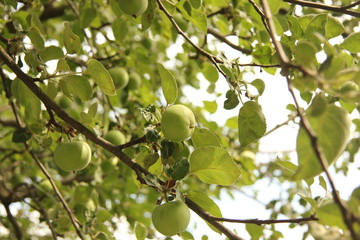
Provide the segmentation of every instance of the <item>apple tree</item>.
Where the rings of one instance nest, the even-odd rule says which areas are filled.
[[[200,234],[203,240],[214,233],[221,239],[281,239],[285,237],[278,225],[284,222],[290,230],[302,226],[302,239],[360,239],[360,187],[348,172],[359,169],[360,123],[359,119],[360,85],[359,57],[360,53],[360,2],[348,0],[309,1],[301,0],[91,0],[23,0],[0,0],[0,191],[0,239],[119,239],[119,231],[127,232],[139,239],[195,239],[196,226],[189,218],[197,215],[210,226]],[[253,201],[258,201],[262,190],[254,187],[259,181],[276,182],[284,193],[263,204],[269,218],[260,220],[257,215],[248,220],[241,215],[242,203],[238,201],[239,213],[235,219],[222,214],[221,199],[232,198],[236,202],[236,193],[249,188]],[[272,75],[287,86],[286,90],[272,92],[273,96],[290,95],[291,99],[286,108],[288,119],[275,125],[268,124],[261,101],[264,92],[273,83],[267,79]],[[291,152],[261,153],[263,138],[288,125],[297,129],[296,145]],[[336,180],[339,175],[347,178],[352,191],[345,196]],[[222,110],[222,124],[210,117]],[[311,191],[316,184],[325,194],[318,195]],[[205,90],[215,101],[203,99]],[[226,114],[235,111],[236,115]]]

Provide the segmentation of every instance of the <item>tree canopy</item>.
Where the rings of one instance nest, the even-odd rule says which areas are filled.
[[[360,55],[360,2],[347,0],[312,1],[294,0],[103,0],[36,0],[30,1],[0,0],[0,164],[0,239],[116,239],[119,228],[124,228],[138,240],[174,238],[181,239],[195,239],[187,210],[196,214],[209,225],[201,239],[207,239],[210,231],[218,232],[218,239],[280,239],[284,237],[277,223],[287,223],[289,229],[306,226],[300,239],[360,239],[360,188],[356,182],[348,184],[354,188],[349,196],[341,196],[342,188],[336,182],[337,176],[348,176],[349,169],[359,170],[360,123],[359,119],[360,85],[359,59]],[[271,213],[268,219],[245,219],[241,216],[228,218],[217,203],[225,196],[236,200],[234,193],[250,188],[252,201],[259,201],[261,189],[251,188],[260,181],[276,182],[286,194],[275,197],[263,206]],[[269,73],[288,86],[285,92],[274,91],[272,95],[289,94],[293,99],[286,107],[289,119],[270,127],[260,101],[264,92],[272,83],[266,77]],[[267,161],[259,161],[262,138],[287,125],[297,128],[296,148],[288,152],[265,153]],[[224,125],[210,119],[219,110],[239,112],[236,116],[222,115]],[[214,101],[202,99],[203,82]],[[311,188],[318,185],[326,194],[314,195]],[[196,89],[199,94],[189,96],[185,89]],[[226,99],[221,105],[215,100],[221,97]],[[222,46],[231,50],[232,59]],[[194,104],[194,99],[200,100],[202,104]],[[245,225],[246,232],[238,230]]]

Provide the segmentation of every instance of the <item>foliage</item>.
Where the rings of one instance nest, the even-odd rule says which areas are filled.
[[[125,1],[110,0],[74,1],[70,0],[32,1],[0,0],[0,41],[0,197],[0,239],[45,239],[63,237],[70,239],[115,239],[119,221],[138,239],[161,237],[151,222],[151,212],[163,201],[182,200],[216,232],[230,239],[242,239],[247,236],[253,239],[282,239],[282,234],[275,223],[288,222],[292,228],[303,222],[308,226],[303,235],[316,239],[360,239],[359,187],[347,198],[341,199],[330,172],[347,176],[349,169],[359,166],[358,151],[360,144],[360,111],[359,31],[360,6],[358,2],[332,0],[331,5],[296,0],[272,1],[260,0],[147,0],[147,10],[124,14],[120,5]],[[227,219],[217,204],[226,194],[231,198],[247,186],[253,186],[261,181],[278,182],[287,193],[264,204],[271,213],[268,220]],[[257,69],[270,73],[286,83],[293,102],[288,104],[289,119],[272,129],[268,128],[261,104],[262,94],[271,83],[260,73],[251,82],[246,78]],[[161,128],[161,118],[166,109],[175,104],[185,105],[195,114],[196,124],[189,132],[191,137],[182,142],[173,142],[165,138]],[[54,162],[54,150],[60,143],[84,141],[90,145],[92,154],[90,164],[82,170],[71,172],[62,171]],[[295,153],[270,153],[266,162],[259,160],[261,139],[289,123],[299,128]],[[200,94],[189,98],[185,91],[190,87],[199,90],[201,81],[208,84],[207,92],[215,98],[224,97],[223,107],[212,101],[203,100]],[[116,67],[124,68],[129,76],[125,87],[116,87],[109,70]],[[239,111],[237,116],[223,115],[223,125],[209,119],[220,108]],[[121,144],[116,146],[104,139],[107,133],[115,130],[121,132]],[[219,45],[226,45],[240,57],[229,60]],[[228,221],[246,225],[246,236],[234,227],[224,227]],[[317,182],[326,193],[322,196],[313,196],[311,189]],[[190,226],[178,236],[183,239],[194,239]],[[203,106],[194,105],[191,98],[202,99]],[[257,201],[260,190],[254,188],[252,197]],[[219,83],[227,88],[225,92],[218,91]],[[207,239],[208,232],[203,232],[203,239]]]

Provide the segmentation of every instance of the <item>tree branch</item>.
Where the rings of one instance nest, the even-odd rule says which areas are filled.
[[[215,227],[223,233],[231,240],[242,240],[244,239],[234,233],[222,224],[218,222],[218,221],[213,218],[216,218],[203,209],[191,200],[189,198],[185,198],[185,203],[196,213],[203,219],[205,220]]]
[[[252,52],[252,50],[246,49],[239,46],[235,44],[234,44],[230,41],[223,35],[212,28],[208,28],[208,34],[210,34],[212,35],[221,41],[225,43],[230,46],[230,47],[247,55],[251,54]]]
[[[18,240],[22,240],[23,238],[23,234],[21,229],[16,219],[12,214],[9,207],[10,204],[5,202],[3,202],[3,204],[7,214],[9,220],[13,226],[15,235]]]
[[[324,171],[331,186],[334,200],[339,207],[342,213],[343,219],[353,239],[354,240],[358,239],[352,225],[353,215],[345,206],[342,202],[339,195],[334,183],[333,179],[328,171],[328,164],[325,156],[319,144],[318,139],[316,135],[312,129],[310,124],[297,100],[296,96],[293,89],[292,84],[288,75],[286,78],[289,92],[290,92],[295,103],[296,108],[302,124],[305,130],[311,141],[313,149]],[[261,0],[261,2],[266,19],[267,23],[269,26],[269,33],[272,39],[273,45],[274,45],[284,69],[290,68],[288,58],[284,55],[284,51],[281,44],[276,38],[276,30],[274,24],[272,20],[272,16],[270,10],[267,0]]]
[[[83,236],[79,226],[77,225],[80,225],[79,221],[78,221],[72,211],[67,204],[60,191],[57,187],[55,183],[50,174],[40,160],[29,148],[28,144],[26,143],[25,142],[27,150],[36,163],[49,181],[56,195],[65,209],[74,227],[77,234],[80,238],[84,240],[85,239]]]
[[[308,7],[320,9],[341,13],[353,16],[359,18],[360,16],[360,12],[359,12],[348,10],[346,9],[353,7],[352,4],[348,6],[351,6],[349,7],[346,6],[342,7],[330,6],[325,4],[312,2],[308,1],[298,0],[282,0],[286,2],[295,4]],[[355,3],[355,5],[359,4],[359,1]]]
[[[358,2],[355,2],[351,4],[340,7],[342,9],[347,9],[352,8],[360,4],[360,1],[356,1]]]
[[[46,107],[52,110],[63,120],[69,124],[82,134],[88,139],[112,153],[120,159],[124,163],[128,166],[138,174],[139,173],[146,175],[150,174],[149,172],[123,152],[118,147],[114,145],[102,138],[98,136],[79,122],[71,117],[57,104],[50,98],[35,84],[34,79],[29,76],[23,72],[0,45],[0,57],[4,62],[28,87],[43,103]],[[243,239],[232,232],[223,225],[221,223],[212,221],[213,226],[217,228],[232,240],[241,240]],[[201,207],[189,200],[185,201],[191,209],[202,217],[208,215]],[[38,164],[43,165],[39,160]],[[33,153],[30,151],[31,155]]]
[[[287,223],[295,223],[299,224],[305,222],[314,221],[318,221],[319,219],[314,216],[311,216],[306,218],[288,219],[283,219],[267,220],[251,219],[243,220],[239,219],[235,219],[223,218],[214,217],[212,218],[216,221],[219,221],[235,223],[246,223],[259,225],[268,224]]]

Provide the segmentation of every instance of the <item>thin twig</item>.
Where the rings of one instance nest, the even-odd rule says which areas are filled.
[[[341,200],[332,178],[328,170],[328,163],[324,154],[319,144],[318,139],[316,135],[312,129],[310,124],[301,107],[297,100],[297,98],[293,89],[291,81],[288,75],[286,78],[289,92],[291,93],[293,99],[299,116],[301,120],[301,123],[310,139],[312,144],[312,147],[324,171],[331,186],[334,200],[339,207],[342,213],[343,219],[353,239],[354,240],[358,239],[352,225],[353,214],[344,206]],[[276,50],[278,53],[279,59],[285,69],[289,67],[288,62],[288,58],[284,55],[284,51],[280,43],[276,38],[276,30],[272,18],[269,6],[267,0],[261,0],[261,2],[266,19],[269,26],[269,33],[271,37]]]
[[[41,213],[44,218],[46,223],[48,226],[50,230],[54,240],[56,240],[58,235],[53,226],[51,222],[48,214],[44,209],[41,203],[40,202],[32,192],[31,191],[32,195],[32,199],[38,207],[36,210]],[[29,205],[33,207],[33,206],[29,204]]]
[[[195,44],[181,29],[177,24],[173,17],[172,16],[167,10],[161,1],[162,0],[157,0],[159,6],[162,11],[163,11],[170,21],[172,23],[179,34],[184,37],[187,42],[191,45],[202,55],[209,59],[220,73],[226,78],[224,79],[228,79],[227,75],[226,74],[220,67],[218,63],[222,61],[215,56],[209,53]]]
[[[350,4],[340,7],[342,9],[347,9],[352,8],[360,4],[360,1],[357,1],[355,2],[351,4]]]
[[[28,144],[25,143],[28,151],[31,156],[49,181],[56,195],[65,209],[65,210],[69,216],[71,222],[74,227],[77,234],[80,238],[84,240],[85,239],[80,229],[80,223],[76,218],[72,211],[67,204],[61,193],[57,187],[55,183],[50,174],[40,160],[29,148]]]
[[[233,43],[226,38],[227,37],[223,35],[214,29],[212,28],[208,28],[207,32],[215,37],[224,43],[228,45],[232,48],[243,53],[248,55],[252,53],[252,51],[248,49],[243,48]]]
[[[191,200],[190,199],[186,197],[185,199],[185,203],[196,213],[203,219],[205,220],[215,227],[223,233],[231,240],[242,240],[244,239],[237,235],[227,228],[222,224],[214,219],[215,217],[203,209]]]
[[[360,16],[360,12],[353,11],[349,10],[347,10],[346,6],[344,7],[340,7],[332,6],[320,3],[313,2],[300,0],[282,0],[286,2],[295,4],[308,7],[320,9],[341,13],[353,16],[359,18]],[[359,4],[359,2],[356,3]]]
[[[13,216],[9,207],[9,203],[4,203],[3,201],[3,205],[5,209],[9,220],[13,226],[15,235],[18,240],[22,240],[23,238],[23,234],[21,229],[15,217]]]
[[[284,122],[277,125],[273,128],[265,133],[264,136],[266,136],[273,132],[279,128],[286,125],[290,122],[294,120],[297,116],[298,115],[290,115],[292,116],[288,116],[290,117],[285,121]]]

